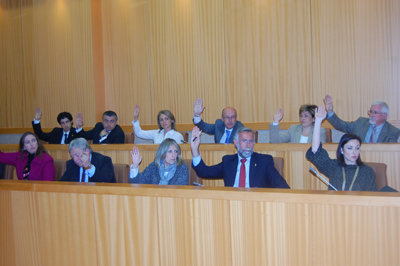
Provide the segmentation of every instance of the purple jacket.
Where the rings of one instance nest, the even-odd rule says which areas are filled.
[[[36,156],[31,163],[30,180],[54,181],[55,173],[54,161],[52,157],[46,153],[42,153],[40,157]],[[7,153],[0,152],[0,162],[6,164],[13,165],[16,167],[16,171],[18,179],[23,179],[23,170],[28,160],[28,156],[26,152],[21,159],[21,152]]]

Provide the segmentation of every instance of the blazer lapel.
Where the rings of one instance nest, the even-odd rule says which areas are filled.
[[[226,184],[224,185],[229,186],[234,186],[236,175],[238,164],[238,155],[236,154],[231,156],[230,161],[227,165],[227,175],[225,180]]]
[[[251,157],[250,164],[249,175],[249,179],[250,187],[256,187],[255,180],[254,176],[256,176],[257,166],[256,154],[254,152]]]

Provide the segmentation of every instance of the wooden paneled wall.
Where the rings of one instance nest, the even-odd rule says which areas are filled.
[[[268,189],[196,188],[190,187],[113,184],[81,184],[77,183],[6,181],[0,179],[0,264],[9,266],[20,265],[63,266],[78,265],[195,265],[276,265],[289,266],[352,265],[357,266],[400,265],[399,241],[400,203],[398,194],[355,192],[320,192]]]
[[[43,111],[42,123],[45,128],[57,125],[56,116],[60,111],[84,112],[85,125],[90,126],[100,119],[100,114],[107,109],[114,109],[119,115],[121,125],[129,125],[135,103],[141,104],[141,124],[156,124],[156,115],[160,109],[171,109],[178,123],[191,123],[192,105],[197,96],[203,98],[206,108],[203,115],[207,122],[219,117],[223,107],[229,105],[237,108],[240,120],[246,122],[271,121],[275,110],[281,106],[285,113],[284,121],[298,121],[298,106],[308,102],[322,104],[322,97],[327,93],[332,94],[337,113],[348,121],[365,114],[373,100],[385,100],[391,108],[390,120],[400,120],[400,74],[400,2],[396,0],[290,0],[258,0],[254,1],[222,0],[29,0],[16,1],[0,0],[0,128],[29,127],[36,107],[40,106]]]

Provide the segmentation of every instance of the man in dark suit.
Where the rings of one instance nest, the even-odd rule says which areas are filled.
[[[73,119],[71,114],[67,112],[62,112],[57,115],[57,120],[61,127],[62,128],[56,127],[50,132],[48,133],[43,132],[41,126],[40,121],[42,114],[41,109],[37,107],[34,120],[32,122],[33,129],[35,133],[39,138],[39,139],[47,142],[51,144],[68,144],[72,139],[79,137],[74,127],[72,127],[73,123]]]
[[[79,134],[79,136],[84,138],[88,140],[93,140],[93,144],[123,144],[125,140],[125,135],[121,127],[118,124],[117,126],[118,118],[117,114],[113,111],[107,111],[103,113],[102,122],[98,122],[92,130],[86,131],[82,130]],[[83,121],[82,114],[79,114],[79,118],[77,115],[77,121]],[[78,131],[82,128],[77,128]]]
[[[66,170],[62,177],[61,177],[60,181],[83,182],[104,182],[115,183],[116,181],[114,170],[111,158],[92,151],[90,146],[87,141],[83,138],[77,138],[72,141],[69,145],[69,152],[72,159],[67,162]]]
[[[275,168],[272,156],[253,152],[254,144],[254,131],[246,127],[239,128],[234,138],[234,144],[238,151],[238,153],[234,155],[224,155],[221,163],[213,166],[206,166],[202,159],[199,152],[200,136],[201,132],[199,128],[195,127],[192,132],[191,146],[192,154],[192,162],[194,169],[199,177],[206,178],[223,178],[225,186],[236,187],[245,187],[288,188],[289,187],[285,180]]]
[[[193,121],[196,126],[201,130],[207,134],[214,135],[215,143],[233,143],[234,136],[239,128],[243,127],[243,124],[239,121],[237,121],[237,113],[235,109],[231,107],[227,107],[223,109],[221,119],[217,119],[214,124],[209,124],[203,121],[201,117],[201,114],[205,108],[202,104],[202,99],[199,98],[194,104],[194,110]]]

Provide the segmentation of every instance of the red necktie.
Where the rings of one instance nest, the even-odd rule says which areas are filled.
[[[245,187],[246,181],[246,176],[245,161],[246,163],[247,159],[241,159],[241,164],[239,178],[239,187]]]
[[[81,179],[80,183],[81,182],[85,182],[85,168],[83,168]]]

